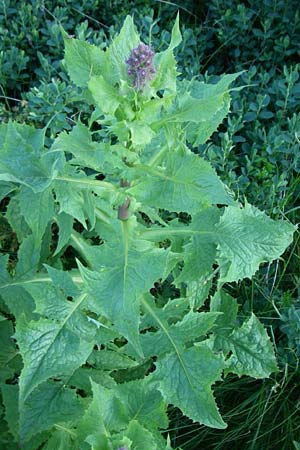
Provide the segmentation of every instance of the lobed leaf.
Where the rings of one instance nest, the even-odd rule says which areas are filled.
[[[251,376],[255,378],[264,378],[269,377],[270,374],[277,371],[276,360],[273,347],[265,329],[253,313],[250,318],[239,328],[235,330],[226,338],[228,345],[232,352],[232,356],[228,359],[227,363],[228,371],[232,372],[240,376],[245,375]]]
[[[118,226],[120,238],[117,242],[100,246],[97,259],[101,269],[97,271],[91,271],[81,266],[80,270],[85,283],[85,288],[88,293],[95,301],[95,307],[111,321],[116,327],[132,344],[135,349],[140,353],[139,336],[139,307],[140,297],[151,288],[153,284],[164,272],[167,266],[168,251],[156,248],[145,241],[135,239],[135,221],[131,219],[125,221],[119,221]],[[113,260],[110,255],[114,255]],[[139,261],[138,266],[135,261]]]
[[[224,361],[221,355],[214,354],[205,342],[201,346],[184,349],[180,347],[174,352],[167,354],[156,363],[155,379],[158,383],[159,389],[167,402],[179,407],[183,413],[193,420],[210,427],[222,429],[226,426],[219,413],[212,393],[211,386],[218,380],[220,380],[221,373],[224,367]]]
[[[218,255],[217,260],[220,266],[220,282],[228,282],[237,281],[244,278],[250,278],[255,273],[262,262],[270,262],[279,257],[292,241],[295,228],[289,223],[285,221],[275,221],[268,217],[262,212],[253,206],[246,204],[244,208],[240,208],[229,206],[221,217],[220,222],[216,227],[216,241],[218,244]]]
[[[47,298],[41,298],[41,304],[44,300],[45,305],[40,307],[48,318],[42,318],[37,321],[27,321],[24,316],[19,318],[16,328],[16,337],[24,363],[24,367],[20,377],[20,401],[24,402],[29,395],[37,386],[51,377],[64,378],[72,375],[76,368],[85,363],[93,348],[96,329],[94,325],[79,310],[84,306],[82,305],[87,295],[83,294],[74,302],[69,302],[70,306],[66,307],[68,302],[63,303],[63,306],[59,307],[59,298],[53,306],[47,303]]]
[[[208,162],[196,155],[184,149],[168,151],[164,167],[152,168],[148,166],[143,166],[137,167],[136,174],[138,180],[134,186],[129,188],[127,192],[136,197],[137,200],[149,206],[154,206],[172,211],[179,212],[184,211],[195,215],[201,208],[215,204],[233,204],[232,198],[219,178]]]

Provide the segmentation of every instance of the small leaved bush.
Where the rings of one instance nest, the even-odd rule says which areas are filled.
[[[229,373],[264,379],[277,369],[273,348],[266,330],[255,315],[240,318],[237,301],[224,290],[224,284],[252,277],[262,263],[278,259],[292,240],[294,227],[286,221],[275,221],[246,202],[243,207],[219,178],[209,163],[191,151],[192,147],[204,144],[230,111],[230,85],[240,74],[223,75],[216,84],[206,84],[195,79],[179,81],[173,51],[181,42],[178,17],[174,25],[168,47],[160,53],[142,42],[135,29],[132,18],[128,15],[120,32],[105,51],[84,41],[71,38],[64,33],[65,49],[64,64],[73,83],[80,89],[81,100],[91,115],[80,119],[72,129],[59,133],[50,147],[45,145],[46,130],[12,122],[1,125],[0,192],[6,206],[1,225],[14,236],[11,252],[1,257],[0,374],[4,444],[6,449],[81,450],[149,450],[172,449],[166,430],[168,426],[167,408],[171,404],[195,422],[219,429],[226,427],[214,398],[213,386]],[[158,299],[155,287],[166,281],[174,287],[168,298]]]

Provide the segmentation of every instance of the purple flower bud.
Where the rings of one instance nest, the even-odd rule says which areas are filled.
[[[131,77],[131,81],[134,88],[138,90],[142,90],[151,79],[155,73],[155,69],[153,64],[153,60],[155,53],[149,46],[141,42],[135,49],[133,49],[129,57],[126,61],[127,67],[127,74]]]

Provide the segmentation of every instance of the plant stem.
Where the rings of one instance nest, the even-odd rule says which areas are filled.
[[[123,220],[127,220],[129,216],[130,197],[127,197],[124,203],[118,207],[118,219]],[[130,186],[130,184],[127,180],[121,179],[120,184],[121,187],[126,187]]]

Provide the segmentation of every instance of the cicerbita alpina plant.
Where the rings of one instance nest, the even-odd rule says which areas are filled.
[[[138,90],[142,90],[144,87],[151,79],[155,73],[155,69],[153,64],[153,60],[155,52],[147,45],[141,42],[137,47],[132,50],[130,57],[126,60],[127,68],[127,74],[131,77],[132,81],[133,87]]]
[[[6,216],[20,243],[16,268],[9,263],[9,255],[0,256],[0,312],[15,318],[0,321],[0,335],[7,345],[8,353],[22,357],[23,364],[6,359],[0,390],[11,435],[5,448],[48,449],[61,447],[65,450],[97,448],[119,450],[171,450],[159,432],[168,428],[168,404],[173,405],[194,422],[221,429],[226,427],[214,399],[213,386],[222,379],[222,372],[264,379],[277,369],[274,352],[267,332],[254,314],[245,320],[238,313],[238,302],[227,293],[226,284],[253,276],[261,262],[267,263],[279,257],[292,240],[294,227],[284,221],[275,221],[247,203],[243,208],[233,198],[208,162],[190,150],[206,141],[230,110],[230,85],[239,74],[226,75],[213,85],[197,80],[179,80],[173,49],[181,43],[178,16],[173,27],[168,48],[156,55],[153,68],[154,50],[141,42],[131,17],[127,17],[119,34],[105,51],[81,40],[65,37],[65,64],[72,81],[82,90],[82,101],[95,107],[90,117],[78,122],[71,131],[58,134],[50,148],[44,146],[44,133],[28,124],[0,123],[0,194],[10,197]],[[152,287],[171,279],[180,294],[174,299],[169,289],[157,299]],[[124,89],[124,73],[127,68],[133,89]],[[173,218],[182,211],[190,216],[188,224]],[[58,238],[52,234],[53,224],[58,230]],[[11,384],[11,379],[19,379],[19,386]]]

